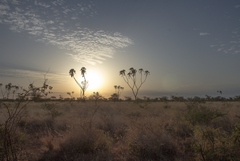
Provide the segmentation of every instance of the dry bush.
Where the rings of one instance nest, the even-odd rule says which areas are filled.
[[[228,161],[235,160],[240,160],[240,155],[239,151],[240,147],[240,131],[238,126],[231,134],[228,134],[224,131],[219,128],[196,126],[194,132],[194,139],[193,148],[197,154],[195,159],[207,161],[210,160],[224,160]]]
[[[96,124],[97,114],[99,108],[91,105],[93,104],[88,104],[84,103],[82,107],[73,107],[70,112],[64,114],[66,118],[71,117],[71,120],[66,121],[71,129],[65,136],[65,138],[61,144],[59,148],[54,151],[46,151],[41,160],[80,160],[78,159],[85,160],[94,160],[94,158],[101,158],[105,161],[109,154],[109,150],[113,140],[110,136],[109,133],[102,130],[95,128]]]
[[[132,137],[126,138],[129,139],[129,148],[130,158],[136,159],[139,160],[174,160],[177,154],[177,149],[173,139],[164,129],[160,122],[159,123],[157,118],[153,119],[148,118],[138,121],[135,125],[135,129],[132,135],[130,131],[129,134]]]
[[[22,147],[21,152],[21,159],[35,160],[39,160],[38,159],[44,151],[50,149],[50,145],[54,142],[56,142],[53,148],[57,147],[59,143],[57,142],[58,138],[62,137],[62,133],[64,133],[69,129],[67,126],[66,122],[61,118],[52,117],[51,115],[48,115],[46,111],[41,109],[40,103],[31,103],[27,109],[29,111],[27,116],[22,118],[17,124],[18,130],[22,135],[22,138],[24,138],[24,147]]]
[[[80,130],[75,133],[70,135],[60,146],[58,150],[52,151],[46,151],[45,153],[40,160],[62,161],[77,160],[110,160],[109,152],[111,148],[112,142],[112,140],[110,136],[102,131],[98,130],[91,130],[87,131],[83,130]]]
[[[233,106],[229,103],[227,104],[223,102],[223,104],[218,104],[220,103],[213,104],[206,106],[195,106],[190,113],[188,111],[186,115],[194,115],[193,119],[187,119],[193,126],[193,134],[192,138],[193,140],[192,147],[195,153],[195,159],[198,160],[210,161],[213,160],[224,160],[228,161],[235,160],[239,160],[240,156],[239,150],[235,150],[240,148],[240,137],[239,122],[240,120],[236,120],[236,118],[231,118],[232,114],[232,110]],[[194,125],[193,123],[194,120]]]

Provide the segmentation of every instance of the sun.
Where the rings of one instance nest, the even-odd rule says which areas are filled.
[[[87,79],[89,85],[87,89],[88,90],[92,91],[96,91],[97,92],[101,87],[103,83],[103,77],[96,71],[88,71],[86,75],[86,79]]]

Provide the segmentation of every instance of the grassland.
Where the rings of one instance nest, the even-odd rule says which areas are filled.
[[[202,160],[211,161],[215,160],[234,161],[240,160],[240,102],[208,102],[204,103],[192,102],[143,102],[139,103],[131,102],[70,102],[51,101],[47,102],[32,102],[27,105],[22,116],[16,124],[14,143],[18,160],[45,161],[76,161],[80,160],[107,161],[152,161],[156,160],[167,161],[195,161]],[[4,133],[4,124],[7,118],[7,112],[3,105],[0,108],[0,122],[2,126],[0,128],[1,135],[0,146],[1,156],[4,161],[3,145]],[[12,108],[14,108],[14,103],[6,102]]]

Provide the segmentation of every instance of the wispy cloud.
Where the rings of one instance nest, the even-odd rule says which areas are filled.
[[[236,5],[235,8],[240,8],[240,5]]]
[[[33,1],[5,0],[0,0],[0,23],[9,25],[11,31],[22,33],[27,33],[32,36],[38,41],[57,46],[58,48],[68,50],[67,54],[74,60],[79,62],[92,64],[101,63],[106,59],[113,56],[117,49],[125,48],[133,43],[131,39],[117,32],[113,33],[107,32],[103,30],[95,31],[88,28],[82,23],[82,19],[87,17],[89,18],[95,15],[94,5],[90,2],[87,4],[82,3],[74,4],[74,2],[66,3],[68,0],[43,1],[37,0]]]
[[[223,37],[226,39],[223,39],[219,40],[219,42],[213,45],[209,45],[213,48],[216,48],[217,51],[220,52],[227,54],[240,54],[240,33],[238,28],[236,28],[236,29],[232,31],[230,35],[227,37]]]
[[[202,32],[200,32],[199,35],[201,36],[205,36],[210,35],[210,33]]]
[[[22,69],[4,68],[0,68],[0,78],[12,78],[10,77],[18,78],[18,80],[22,78],[24,82],[24,85],[26,82],[30,83],[34,83],[37,85],[39,85],[39,83],[43,83],[44,79],[47,78],[45,79],[51,80],[51,83],[57,83],[64,82],[64,80],[69,76],[64,73],[63,74],[59,73],[58,74],[50,72],[44,71],[46,72],[41,71],[37,71],[31,70]],[[9,83],[10,82],[5,82],[5,83]],[[4,82],[0,82],[1,83],[3,83]],[[44,77],[45,75],[45,78]]]

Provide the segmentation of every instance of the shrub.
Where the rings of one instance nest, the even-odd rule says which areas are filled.
[[[106,159],[110,156],[110,151],[112,143],[112,139],[108,134],[103,132],[104,131],[96,130],[91,130],[89,131],[80,131],[74,134],[63,143],[61,144],[59,149],[54,151],[55,152],[49,151],[47,151],[40,160],[48,161],[54,161],[85,160],[108,160],[110,159]]]
[[[204,105],[197,103],[189,103],[191,104],[187,104],[187,111],[186,116],[185,116],[187,121],[188,121],[193,125],[198,125],[196,124],[204,125],[208,125],[212,122],[211,121],[217,118],[225,116],[226,114],[223,113],[217,109],[212,109]]]
[[[57,117],[58,116],[62,115],[62,113],[57,110],[56,105],[55,103],[46,103],[46,102],[42,104],[43,109],[47,111],[48,113],[53,119]]]
[[[137,160],[174,160],[177,156],[177,149],[174,143],[171,142],[171,139],[165,132],[161,131],[155,132],[153,133],[147,130],[139,132],[135,139],[133,139],[129,146],[130,150],[129,148],[131,158],[135,158]]]
[[[193,148],[195,152],[197,155],[197,159],[200,159],[205,161],[209,161],[222,160],[229,161],[236,160],[236,161],[240,160],[240,155],[239,151],[240,147],[240,131],[237,125],[235,129],[230,135],[223,131],[219,128],[216,129],[211,127],[206,127],[196,126],[194,132],[194,139]]]

